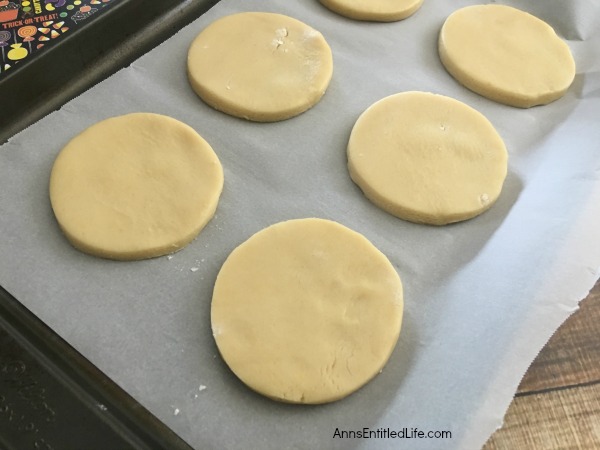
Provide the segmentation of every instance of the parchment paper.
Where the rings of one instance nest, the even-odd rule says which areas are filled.
[[[600,265],[600,6],[583,1],[510,1],[505,3],[530,11],[550,23],[570,45],[578,66],[576,80],[564,98],[550,105],[524,110],[496,104],[464,89],[445,72],[437,56],[436,41],[441,24],[452,11],[474,1],[426,0],[419,12],[404,21],[390,24],[356,22],[336,15],[313,0],[283,2],[272,0],[226,0],[150,53],[12,139],[0,149],[0,283],[97,366],[197,449],[292,449],[349,448],[478,449],[498,426],[525,370],[553,332],[594,285]],[[211,335],[209,314],[212,288],[220,266],[231,251],[253,233],[277,221],[303,217],[321,217],[335,220],[365,235],[390,258],[404,282],[406,309],[400,341],[383,373],[358,392],[342,401],[318,407],[279,404],[254,394],[237,380],[220,358]],[[140,110],[169,115],[191,125],[213,146],[225,169],[225,188],[215,217],[195,241],[176,255],[138,262],[114,262],[85,255],[72,248],[60,232],[49,205],[47,187],[52,161],[69,138],[101,119]],[[424,90],[452,96],[478,109],[491,120],[505,141],[510,153],[509,174],[500,199],[492,209],[471,221],[439,228],[408,223],[383,212],[368,202],[347,175],[345,149],[351,128],[363,109],[385,96],[405,90]],[[320,29],[332,47],[335,67],[332,82],[321,102],[303,115],[280,123],[258,124],[229,117],[206,106],[190,89],[185,74],[186,49],[196,34],[217,17],[245,10],[282,12]],[[452,439],[334,439],[335,430],[360,430],[364,427],[452,432]],[[10,105],[2,105],[3,114],[10,114]]]

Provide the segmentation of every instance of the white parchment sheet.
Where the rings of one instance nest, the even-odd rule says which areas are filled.
[[[597,279],[600,255],[600,5],[587,1],[503,1],[531,12],[550,23],[570,45],[577,63],[577,78],[565,97],[549,105],[524,110],[493,103],[463,88],[445,72],[436,53],[438,32],[448,14],[473,1],[427,0],[415,15],[399,23],[363,23],[339,17],[315,1],[225,0],[170,40],[12,139],[0,149],[0,284],[196,449],[320,449],[337,448],[478,449],[499,425],[525,370],[556,328],[574,311]],[[339,402],[319,407],[278,404],[249,391],[229,370],[219,356],[210,331],[210,301],[216,274],[230,252],[253,233],[280,220],[315,216],[335,220],[365,235],[389,257],[404,282],[406,309],[400,341],[384,371],[360,391]],[[136,262],[114,262],[85,255],[72,248],[58,229],[48,199],[48,179],[55,156],[71,137],[103,118],[139,111],[167,114],[192,126],[211,144],[224,166],[225,186],[215,217],[195,241],[174,256]],[[431,91],[459,99],[486,115],[503,137],[509,152],[509,172],[501,198],[491,210],[472,220],[443,228],[404,222],[374,207],[351,181],[347,172],[345,149],[353,123],[368,106],[387,95],[409,90]],[[233,118],[209,108],[192,93],[186,78],[185,64],[188,44],[209,22],[227,14],[248,10],[280,12],[304,21],[325,34],[334,54],[334,75],[326,95],[312,110],[280,123],[258,124]],[[364,427],[452,431],[452,439],[333,439],[335,430],[360,430]]]

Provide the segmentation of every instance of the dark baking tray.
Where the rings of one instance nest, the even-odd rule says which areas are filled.
[[[169,449],[178,450],[192,450],[189,446],[44,324],[2,288],[0,289],[0,448],[8,450],[36,449],[41,450],[83,450]]]
[[[0,449],[76,450],[113,449],[191,449],[188,445],[42,322],[0,286]],[[112,6],[96,18],[50,47],[33,55],[0,78],[0,143],[7,141],[10,137],[61,106],[90,87],[133,61],[169,37],[213,6],[219,0],[165,0],[157,1],[131,0],[116,0]]]
[[[108,9],[82,26],[62,37],[60,41],[22,61],[0,78],[0,144],[18,132],[50,113],[98,82],[120,69],[125,67],[212,7],[218,0],[113,0]]]

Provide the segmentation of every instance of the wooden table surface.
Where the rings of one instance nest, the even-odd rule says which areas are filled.
[[[525,375],[512,402],[505,418],[503,427],[496,432],[484,446],[484,450],[541,450],[600,449],[600,280],[574,314],[562,325],[540,353]]]

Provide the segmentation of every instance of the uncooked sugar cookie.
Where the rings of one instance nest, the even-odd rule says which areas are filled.
[[[406,92],[387,97],[370,106],[358,119],[352,130],[347,150],[349,171],[352,179],[372,202],[393,215],[409,221],[439,225],[469,219],[490,208],[499,196],[507,171],[507,152],[503,141],[490,122],[478,111],[452,98],[425,92]]]
[[[221,165],[210,145],[189,126],[170,117],[148,113],[135,113],[104,120],[88,128],[69,142],[58,155],[52,169],[49,188],[52,207],[59,224],[69,241],[77,248],[87,253],[111,259],[128,260],[148,258],[175,252],[193,240],[214,214],[223,187],[223,173]]]
[[[476,93],[503,104],[525,108],[549,103],[563,96],[573,81],[575,74],[575,63],[568,46],[547,23],[525,12],[508,6],[488,4],[465,7],[451,14],[444,23],[439,36],[439,55],[447,71],[459,82]]]
[[[352,19],[368,21],[390,22],[404,19],[412,15],[421,7],[423,0],[318,0],[329,9],[339,14]]]
[[[206,27],[195,39],[189,48],[187,65],[190,84],[199,97],[212,107],[231,115],[254,121],[267,122],[282,120],[298,115],[315,105],[324,94],[332,77],[333,63],[331,50],[321,33],[309,26],[293,18],[284,15],[264,12],[246,12],[223,17]]]
[[[379,373],[388,360],[399,336],[403,311],[402,285],[399,276],[388,259],[363,236],[335,222],[321,219],[298,219],[275,224],[255,234],[233,251],[222,266],[215,284],[211,309],[212,330],[220,353],[233,372],[250,388],[268,397],[283,402],[315,404],[338,400],[357,390]]]

